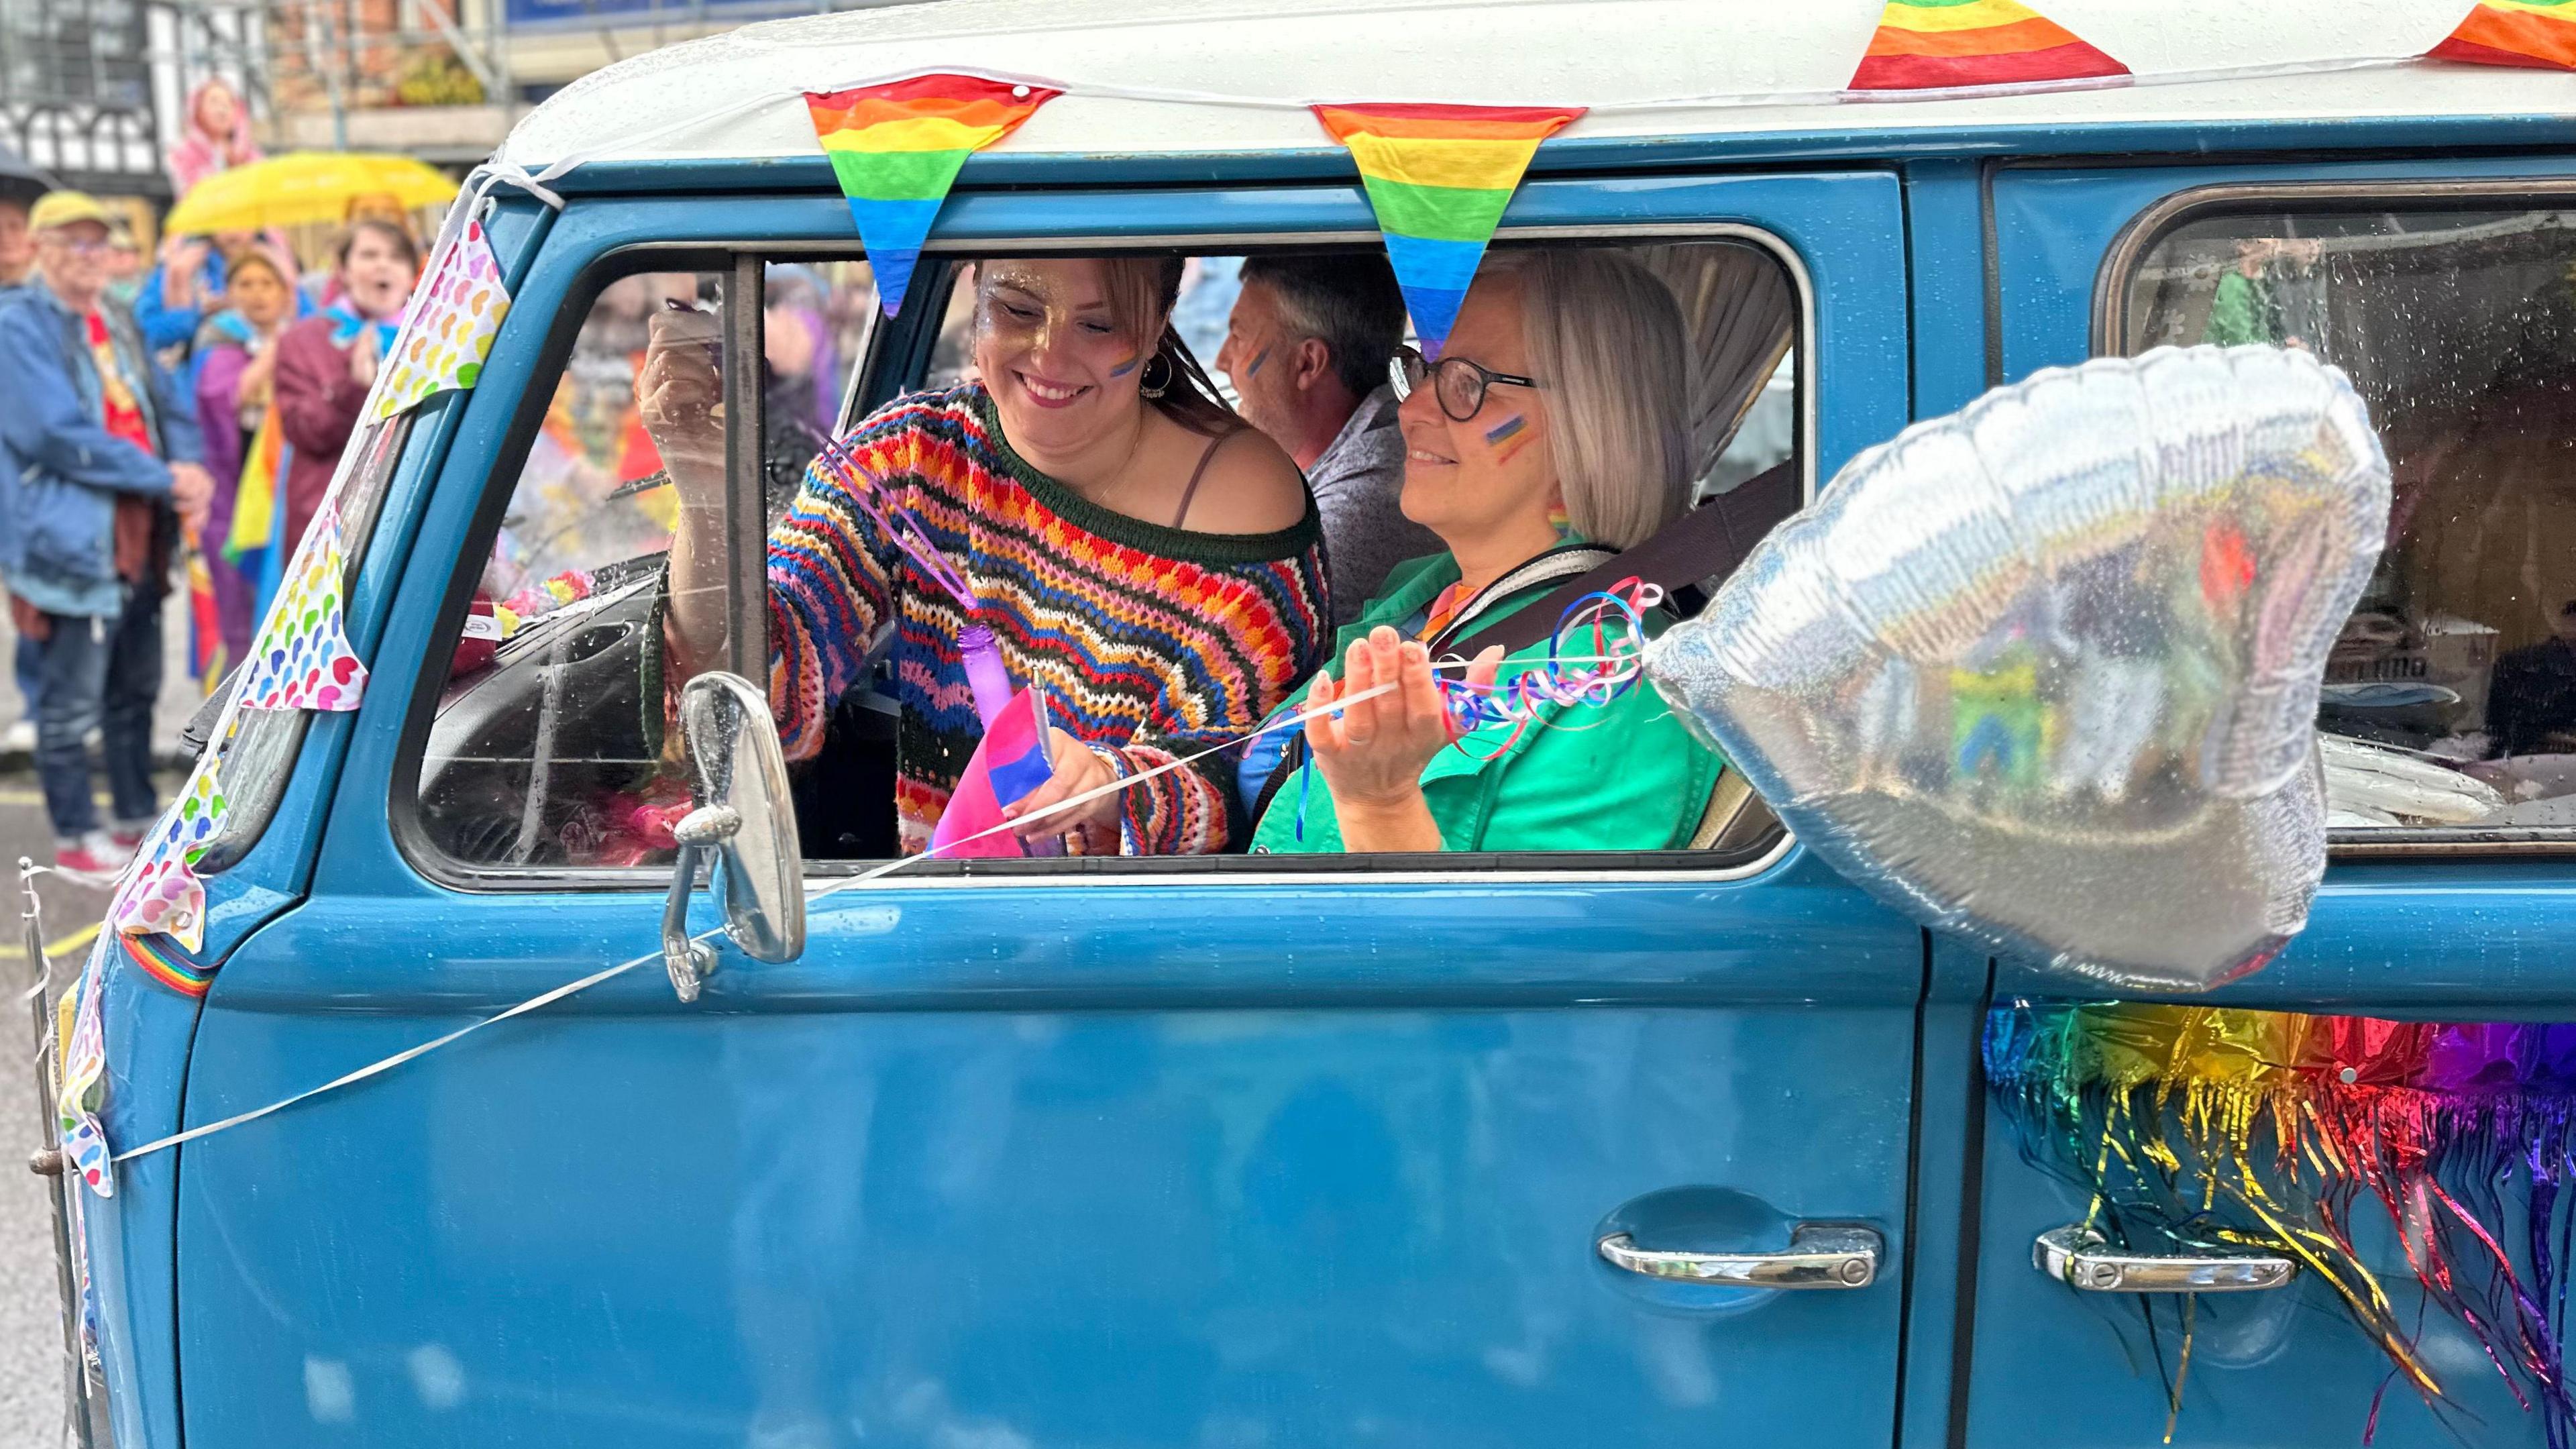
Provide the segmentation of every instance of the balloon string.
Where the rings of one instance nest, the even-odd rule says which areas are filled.
[[[501,1022],[542,1009],[637,968],[663,960],[659,949],[615,964],[549,990],[458,1029],[269,1104],[142,1144],[113,1155],[113,1162],[128,1161],[221,1133],[399,1068]],[[968,844],[1107,798],[1143,782],[1192,765],[1260,736],[1298,728],[1359,701],[1390,693],[1398,687],[1392,681],[1271,723],[1215,746],[1161,763],[949,843],[943,850],[952,852]],[[848,878],[807,890],[809,903],[871,884],[940,853],[935,849],[892,860]],[[723,934],[723,927],[713,927],[691,938],[696,943],[710,942]]]
[[[834,483],[916,567],[973,618],[980,608],[972,584],[934,543],[928,531],[908,508],[887,498],[881,478],[859,461],[857,448],[849,437],[827,440],[807,468],[807,480]]]
[[[1546,661],[1504,683],[1485,685],[1437,677],[1438,672],[1465,670],[1469,662],[1447,658],[1432,666],[1455,720],[1512,721],[1515,741],[1546,705],[1605,704],[1642,678],[1643,610],[1660,602],[1661,590],[1632,578],[1569,605]],[[1075,810],[1270,734],[1303,728],[1311,720],[1336,715],[1351,704],[1393,693],[1399,686],[1389,681],[1273,721],[1209,748],[1163,762],[933,849],[891,861],[808,892],[809,903],[875,883],[920,862],[1049,817]],[[270,1104],[163,1137],[113,1155],[116,1162],[128,1161],[218,1134],[396,1069],[503,1021],[533,1012],[663,958],[658,949],[603,968],[440,1036]],[[909,531],[889,525],[893,518],[872,512],[899,546],[937,580],[963,582],[899,505],[887,513],[900,516]],[[843,448],[835,463],[867,486],[849,486],[851,498],[868,508],[873,481]],[[1593,655],[1560,653],[1558,640],[1589,624],[1593,630]],[[724,934],[720,926],[690,938],[705,943]],[[916,545],[938,564],[934,566],[912,552]],[[1300,826],[1306,803],[1301,779]]]

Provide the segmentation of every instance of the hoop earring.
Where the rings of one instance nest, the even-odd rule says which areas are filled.
[[[1174,367],[1167,355],[1158,351],[1144,363],[1139,376],[1140,395],[1149,400],[1159,400],[1167,393],[1174,379]]]

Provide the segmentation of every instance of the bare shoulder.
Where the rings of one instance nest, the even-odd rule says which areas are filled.
[[[1183,524],[1188,530],[1224,534],[1259,534],[1291,529],[1303,519],[1309,506],[1305,481],[1291,458],[1261,430],[1246,426],[1219,441]]]

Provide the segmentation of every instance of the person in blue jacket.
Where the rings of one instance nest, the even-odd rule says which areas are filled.
[[[14,465],[0,475],[0,568],[17,630],[42,646],[35,760],[56,839],[56,869],[85,880],[110,876],[151,825],[159,807],[149,772],[151,719],[162,670],[161,611],[181,515],[201,516],[213,491],[191,402],[152,354],[131,318],[106,297],[110,218],[97,201],[81,193],[57,190],[37,202],[30,219],[38,240],[37,282],[0,298],[0,444]],[[91,794],[86,735],[99,729],[115,816],[113,832],[101,832]]]
[[[35,243],[29,224],[29,207],[48,187],[42,183],[0,179],[0,298],[29,284],[33,274]],[[23,710],[22,717],[0,730],[0,753],[32,752],[41,651],[33,640],[19,638],[12,651],[12,672]],[[0,471],[14,478],[16,468],[0,445]],[[14,527],[5,512],[0,512],[0,534]]]
[[[226,280],[226,250],[200,237],[172,238],[163,248],[161,262],[146,278],[134,301],[133,314],[147,345],[156,353],[189,347],[209,311],[219,306]]]

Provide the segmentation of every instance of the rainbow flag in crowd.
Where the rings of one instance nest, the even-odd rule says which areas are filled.
[[[183,536],[184,565],[189,599],[189,652],[191,676],[200,683],[202,692],[211,694],[228,666],[214,584],[197,525],[186,524]]]
[[[1541,141],[1585,113],[1584,108],[1406,104],[1313,105],[1324,128],[1352,152],[1426,357],[1438,357],[1484,250]]]
[[[2576,0],[2483,0],[2447,38],[2426,54],[2430,57],[2482,64],[2576,70]]]
[[[1848,87],[1856,92],[2039,83],[2130,75],[2126,66],[2015,0],[1889,0],[1869,49]]]
[[[805,94],[817,136],[848,202],[874,271],[881,308],[889,318],[898,312],[926,234],[968,155],[1007,137],[1060,89],[956,74],[930,74],[885,84]]]
[[[252,620],[264,620],[282,576],[283,556],[289,543],[279,539],[283,520],[279,508],[279,489],[286,475],[290,454],[274,404],[265,413],[244,456],[230,526],[220,548],[224,558],[241,572],[253,591]]]

